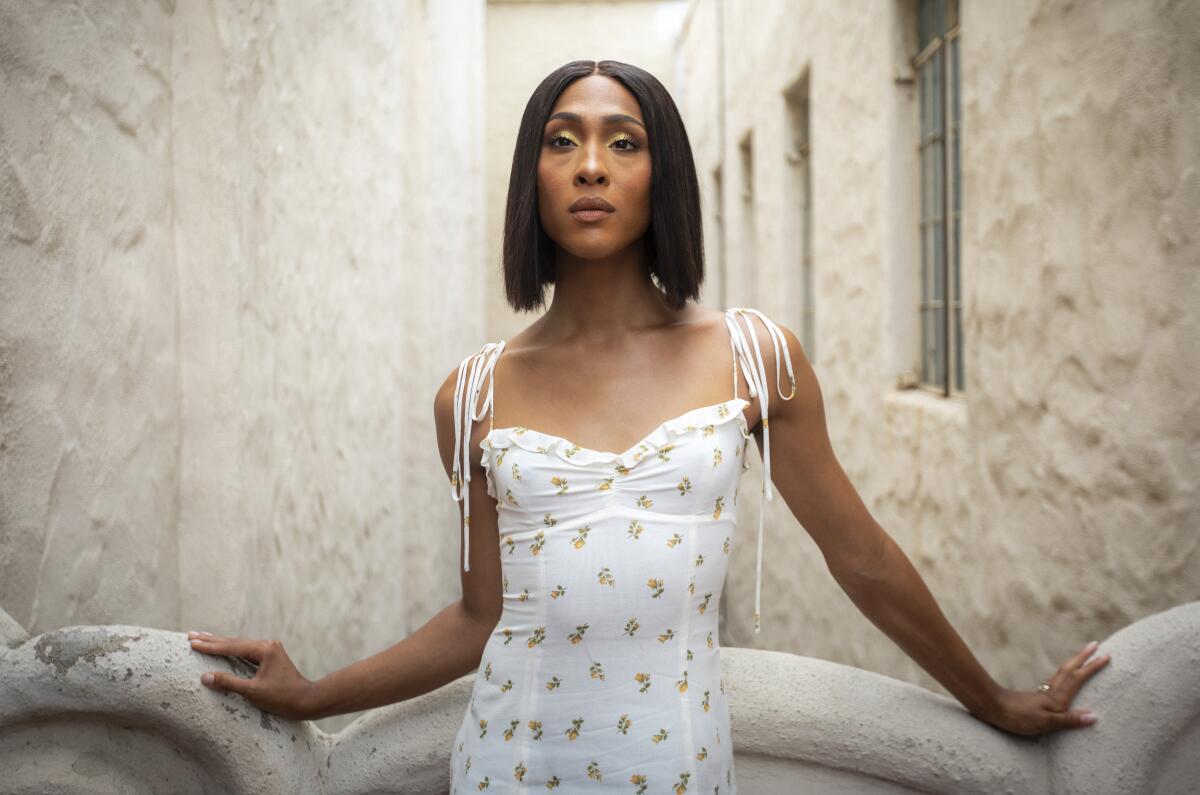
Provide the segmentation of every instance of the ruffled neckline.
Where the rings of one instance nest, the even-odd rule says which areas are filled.
[[[718,403],[693,409],[663,422],[623,453],[601,451],[584,447],[562,437],[521,426],[492,429],[480,442],[480,448],[500,449],[515,446],[532,452],[552,454],[569,463],[579,466],[619,464],[630,468],[671,444],[677,436],[711,425],[715,426],[737,420],[744,437],[749,435],[744,409],[750,402],[740,397]]]

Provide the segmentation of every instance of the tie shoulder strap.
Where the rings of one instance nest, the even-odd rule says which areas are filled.
[[[756,316],[768,332],[774,350],[775,390],[782,400],[792,400],[796,392],[794,373],[787,340],[779,326],[757,309],[744,307],[727,309],[725,315],[734,354],[734,385],[736,397],[738,366],[745,373],[751,398],[759,397],[763,435],[763,479],[758,520],[754,623],[756,633],[760,632],[762,563],[763,559],[763,535],[766,501],[775,499],[771,481],[769,422],[770,390],[760,344],[752,319]],[[789,393],[783,392],[780,374],[781,358],[788,372]]]
[[[481,419],[491,408],[493,396],[493,373],[495,364],[506,343],[502,340],[498,342],[488,342],[478,351],[464,358],[459,365],[454,396],[454,422],[455,436],[454,461],[451,476],[451,495],[454,500],[463,502],[463,571],[469,571],[469,483],[471,479],[470,450],[469,446],[474,422]],[[486,397],[476,414],[475,408],[486,378],[487,384]]]

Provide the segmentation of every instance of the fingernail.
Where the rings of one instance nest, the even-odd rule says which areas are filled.
[[[1081,718],[1081,722],[1086,725],[1090,725],[1096,722],[1097,716],[1089,711],[1082,714]]]
[[[202,681],[205,685],[210,686],[213,684],[214,677],[211,673],[207,673],[202,676]]]
[[[1087,648],[1092,649],[1096,648],[1098,645],[1098,641],[1092,640],[1094,641],[1089,642]]]

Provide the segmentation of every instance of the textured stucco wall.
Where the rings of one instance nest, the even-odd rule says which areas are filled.
[[[391,645],[458,596],[457,509],[438,458],[432,420],[432,396],[446,374],[483,336],[483,291],[471,277],[483,257],[482,114],[484,3],[407,2],[306,3],[208,2],[115,5],[0,1],[0,432],[0,604],[33,633],[75,623],[118,623],[282,638],[304,672],[315,677]]]
[[[987,667],[1008,687],[1033,687],[1087,641],[1155,611],[1200,597],[1197,473],[1200,469],[1200,283],[1200,7],[1193,3],[962,3],[964,309],[967,393],[962,402],[894,388],[895,376],[918,365],[915,307],[918,266],[915,86],[896,82],[914,49],[913,2],[881,3],[880,13],[864,14],[853,4],[776,1],[725,5],[726,105],[718,106],[718,4],[697,0],[680,46],[690,99],[685,112],[702,172],[724,161],[731,305],[755,305],[800,332],[799,299],[782,245],[785,114],[782,91],[807,68],[811,73],[817,358],[834,449],[873,514],[909,554],[953,623]],[[815,545],[779,500],[770,506],[763,588],[763,633],[755,636],[745,617],[753,598],[753,543],[733,558],[728,587],[730,641],[829,659],[900,677],[946,692],[860,614],[832,580]],[[755,146],[756,262],[741,262],[737,143],[751,129]],[[716,135],[724,112],[724,150]]]

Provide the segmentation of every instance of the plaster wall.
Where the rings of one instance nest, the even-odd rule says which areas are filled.
[[[908,60],[915,52],[915,2],[889,2],[870,15],[854,4],[765,0],[752,4],[694,1],[679,45],[689,97],[684,110],[702,174],[723,167],[724,205],[704,216],[726,218],[727,305],[754,305],[800,334],[796,267],[783,246],[788,214],[782,175],[788,132],[783,91],[807,71],[810,91],[817,353],[814,359],[835,452],[875,518],[905,549],[954,625],[990,671],[1007,687],[1033,687],[1091,638],[1200,595],[1200,493],[1200,387],[1197,268],[1200,243],[1200,7],[1185,3],[1080,3],[1066,2],[962,3],[963,207],[963,289],[966,391],[960,399],[895,387],[898,373],[918,370],[917,290],[919,270],[916,88]],[[815,544],[779,499],[768,506],[761,634],[750,626],[754,576],[753,510],[746,511],[743,542],[731,561],[725,643],[774,649],[842,662],[946,692],[861,614],[833,581]],[[740,214],[738,144],[749,134],[753,149],[754,216]],[[746,235],[754,237],[755,260],[741,258]],[[758,489],[747,472],[747,494]]]
[[[315,2],[63,3],[0,1],[0,604],[32,633],[72,624],[116,622],[282,639],[305,674],[316,677],[399,641],[459,595],[457,513],[437,451],[432,420],[433,394],[443,378],[483,338],[483,292],[470,277],[483,255],[482,145],[472,132],[482,126],[483,3],[360,2],[344,7]],[[354,716],[338,716],[323,725],[336,729]]]

